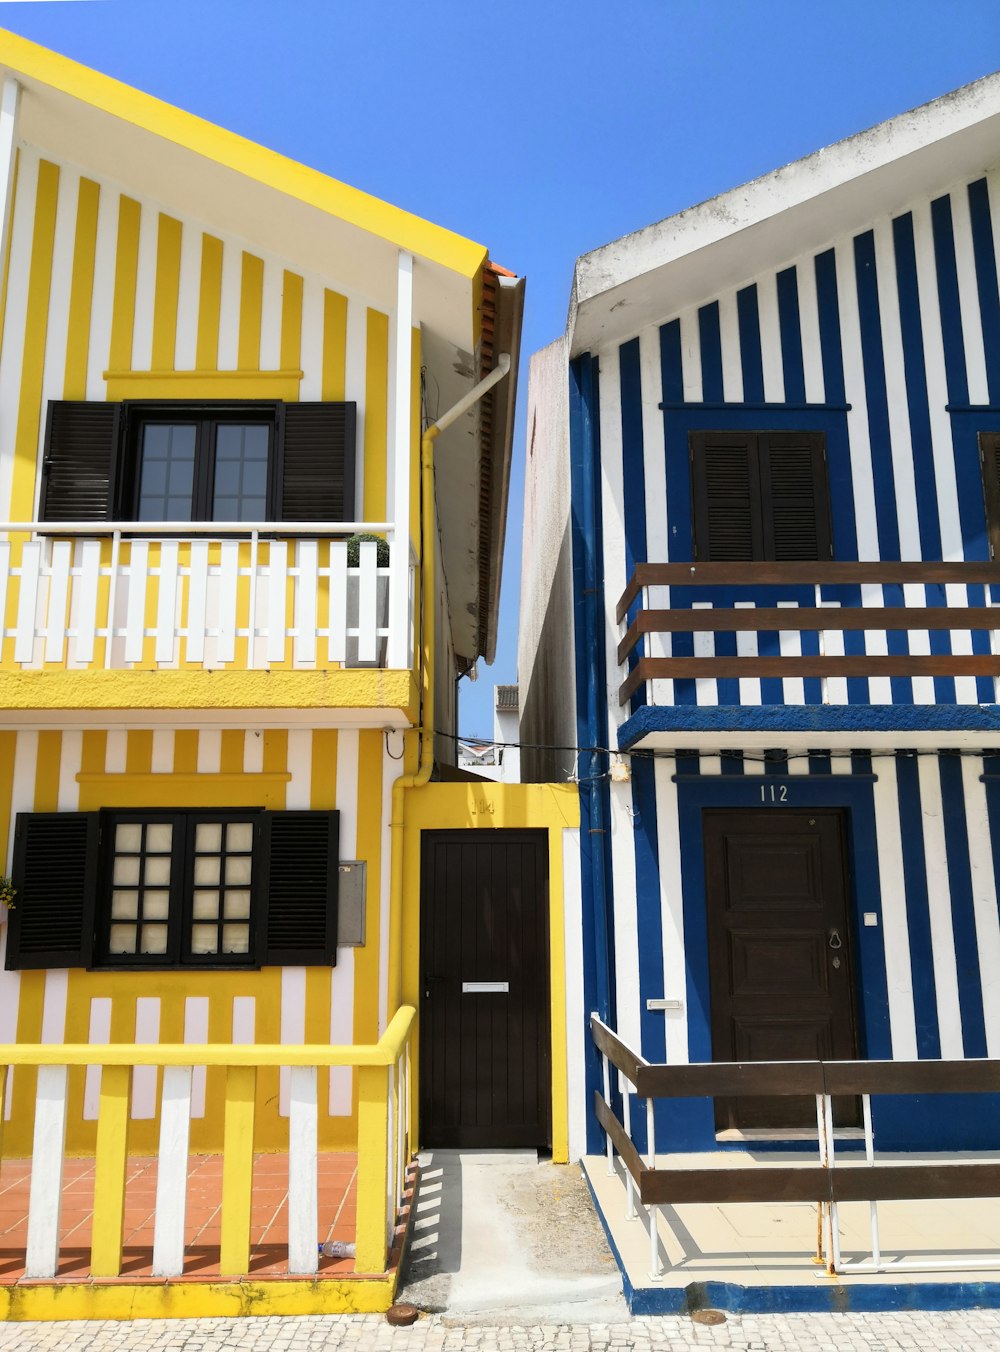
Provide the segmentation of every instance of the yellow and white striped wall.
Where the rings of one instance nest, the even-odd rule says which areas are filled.
[[[340,810],[340,858],[365,860],[367,875],[366,945],[339,949],[335,968],[292,967],[230,972],[0,971],[0,1043],[214,1043],[355,1044],[376,1042],[387,1023],[389,836],[392,784],[403,767],[401,734],[373,730],[84,730],[0,732],[0,843],[9,873],[15,814],[20,811],[69,811],[121,806],[255,807]],[[320,1071],[320,1148],[356,1148],[357,1082],[349,1067]],[[262,1068],[258,1076],[256,1146],[262,1150],[287,1148],[288,1072]],[[88,1155],[95,1146],[99,1068],[72,1070],[67,1136],[67,1152]],[[195,1152],[222,1148],[223,1072],[197,1070],[191,1140]],[[8,1078],[4,1154],[30,1155],[35,1070],[19,1067]],[[159,1083],[156,1068],[136,1069],[129,1146],[137,1154],[156,1150]],[[0,925],[0,968],[6,943],[6,923]]]

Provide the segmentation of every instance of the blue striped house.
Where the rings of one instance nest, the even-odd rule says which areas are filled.
[[[530,379],[519,668],[525,779],[579,778],[582,804],[579,906],[567,913],[572,1144],[576,1154],[600,1145],[588,1106],[597,1074],[585,1020],[596,1009],[649,1061],[1000,1057],[1000,659],[989,610],[1000,598],[1000,181],[1000,76],[993,76],[578,259],[567,333],[533,358]],[[985,1096],[875,1099],[875,1143],[885,1150],[1000,1147],[1000,1104]],[[791,1139],[798,1106],[678,1100],[657,1105],[660,1149]]]

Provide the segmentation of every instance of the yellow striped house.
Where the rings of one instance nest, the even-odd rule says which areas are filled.
[[[419,1145],[536,1143],[566,1157],[565,936],[578,933],[577,810],[573,787],[485,785],[455,773],[456,679],[494,650],[523,286],[478,245],[5,32],[0,35],[0,197],[3,203],[0,407],[0,831],[16,896],[0,927],[0,1174],[32,1160],[22,1239],[24,1276],[0,1286],[0,1317],[384,1308],[393,1293],[392,1247],[411,1156]],[[356,1275],[318,1275],[322,1161],[333,1151],[357,1157]],[[253,1157],[287,1154],[287,1258],[280,1279],[250,1281]],[[222,1155],[219,1278],[187,1282],[185,1202],[192,1159]],[[159,1157],[151,1276],[121,1285],[129,1156]],[[94,1161],[93,1224],[87,1276],[54,1287],[68,1231],[61,1218],[65,1162]]]

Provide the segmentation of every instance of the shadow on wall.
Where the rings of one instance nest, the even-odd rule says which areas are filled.
[[[571,747],[577,744],[575,660],[572,615],[572,570],[570,529],[568,522],[560,544],[559,553],[529,684],[521,689],[520,739],[521,743],[521,781],[527,783],[564,782],[572,778],[576,769],[576,755],[574,751],[536,749],[541,746]]]
[[[448,1308],[453,1276],[461,1267],[462,1247],[462,1171],[458,1154],[421,1157],[421,1169],[413,1231],[396,1300],[410,1302],[429,1312],[442,1312]]]

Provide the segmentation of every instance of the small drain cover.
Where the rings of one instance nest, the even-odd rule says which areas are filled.
[[[708,1325],[717,1325],[726,1322],[726,1316],[724,1312],[714,1309],[700,1309],[692,1312],[691,1317],[692,1321],[699,1324]]]
[[[385,1316],[388,1323],[393,1326],[400,1327],[412,1325],[418,1319],[419,1311],[415,1305],[408,1303],[397,1303],[390,1307]]]

